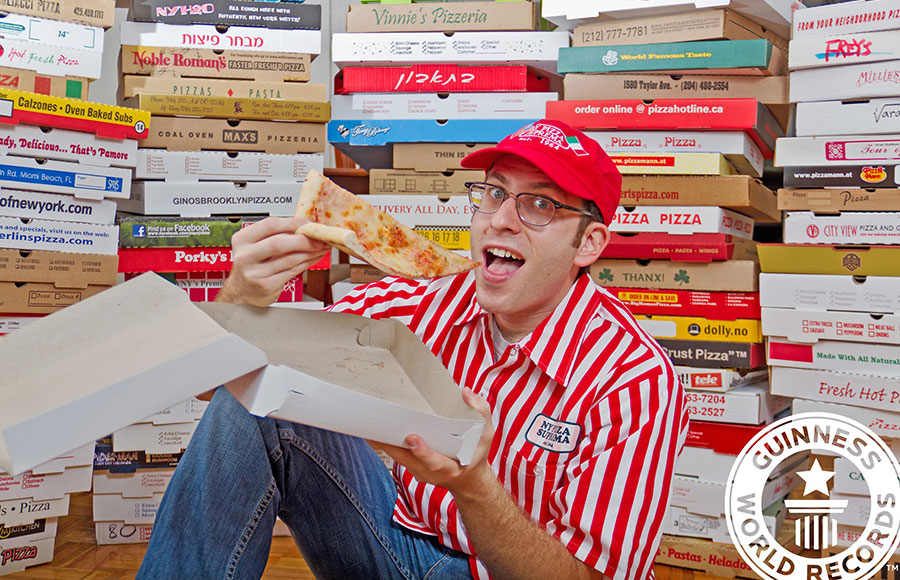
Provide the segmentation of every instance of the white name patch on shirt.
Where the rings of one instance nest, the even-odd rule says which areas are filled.
[[[578,424],[556,420],[543,414],[539,414],[534,419],[526,434],[526,440],[537,446],[554,452],[565,453],[573,451],[580,437],[582,427]]]

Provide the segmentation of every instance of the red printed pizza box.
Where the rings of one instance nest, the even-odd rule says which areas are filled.
[[[119,248],[119,272],[137,273],[144,272],[187,272],[210,271],[230,271],[232,266],[232,251],[230,247],[166,247],[151,247],[147,248]]]
[[[467,92],[551,92],[550,77],[524,65],[496,66],[473,66],[449,64],[415,64],[417,65],[373,67],[345,66],[334,78],[334,94],[345,94],[363,92],[417,92],[434,93]]]
[[[192,302],[212,302],[223,286],[228,273],[222,272],[185,272],[175,273],[175,284],[187,292]],[[274,302],[281,303],[299,302],[303,300],[303,286],[302,275],[287,281],[281,293]]]
[[[619,206],[608,229],[614,232],[654,232],[681,235],[703,233],[717,233],[730,234],[741,238],[752,239],[754,227],[754,220],[732,211],[710,206],[637,206],[631,207]]]
[[[95,134],[101,137],[142,139],[147,138],[150,114],[141,110],[82,101],[75,99],[45,95],[4,88],[0,88],[0,123],[17,125],[21,123],[81,131]]]
[[[751,240],[721,233],[699,233],[689,236],[652,232],[631,234],[615,232],[611,232],[611,240],[602,253],[605,258],[648,259],[663,259],[688,262],[708,262],[716,260],[757,260],[756,243]]]
[[[751,370],[729,369],[717,369],[699,368],[684,366],[676,366],[675,369],[679,376],[682,386],[686,389],[707,392],[726,392],[733,388],[752,384],[766,379],[768,375],[767,371],[763,369]]]
[[[689,424],[688,432],[684,445],[692,447],[710,449],[718,453],[737,456],[745,445],[765,427],[764,425],[729,424],[698,420],[692,420]]]
[[[760,315],[759,293],[750,292],[715,292],[680,290],[669,290],[609,287],[605,289],[618,299],[635,315],[654,315],[701,316],[716,320],[759,319]]]
[[[578,129],[606,130],[692,130],[697,129],[746,131],[767,159],[773,157],[776,138],[784,136],[784,131],[766,106],[755,99],[658,99],[651,101],[632,99],[611,100],[553,101],[547,102],[547,117],[565,122]]]
[[[877,376],[900,378],[900,345],[861,343],[842,341],[821,340],[812,344],[792,341],[780,338],[769,338],[767,342],[767,356],[769,365],[773,367],[778,366],[846,372]]]

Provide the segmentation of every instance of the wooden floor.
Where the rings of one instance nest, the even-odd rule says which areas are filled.
[[[81,580],[114,580],[134,578],[144,554],[146,544],[97,546],[94,537],[94,527],[91,509],[91,496],[88,492],[73,495],[69,516],[60,518],[53,562],[6,575],[2,579]],[[263,580],[315,580],[302,559],[291,537],[275,537]],[[656,566],[656,580],[716,580],[720,577],[666,566]]]
[[[91,494],[81,493],[73,496],[70,507],[70,515],[60,519],[55,547],[55,556],[52,562],[7,575],[2,579],[83,580],[113,580],[134,578],[145,551],[146,544],[97,546],[94,537],[94,526],[92,517]],[[263,579],[268,580],[315,580],[313,576],[303,561],[291,537],[275,537]]]

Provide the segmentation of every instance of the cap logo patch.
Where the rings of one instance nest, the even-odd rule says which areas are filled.
[[[518,131],[514,136],[517,140],[524,141],[539,141],[541,145],[554,149],[569,149],[579,156],[589,155],[575,136],[568,137],[560,128],[554,126],[540,123],[535,123]]]

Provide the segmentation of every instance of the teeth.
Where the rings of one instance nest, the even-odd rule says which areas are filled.
[[[498,257],[509,259],[524,260],[522,257],[507,250],[499,248],[488,248],[486,251]]]

